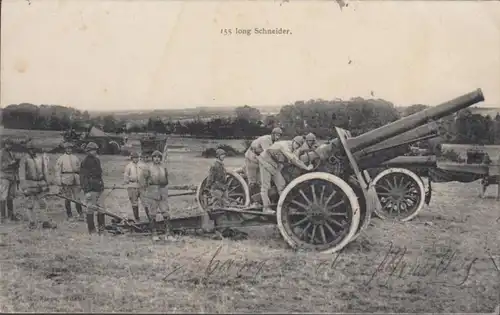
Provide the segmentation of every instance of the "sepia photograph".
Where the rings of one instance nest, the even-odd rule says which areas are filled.
[[[292,0],[2,0],[1,7],[0,64],[0,313],[469,313],[500,314],[500,1]]]

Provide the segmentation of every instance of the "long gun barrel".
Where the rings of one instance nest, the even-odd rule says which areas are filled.
[[[363,134],[359,136],[347,139],[347,145],[353,153],[408,131],[434,120],[436,120],[468,107],[479,102],[484,101],[484,97],[481,89],[476,90],[449,101],[413,114]]]
[[[435,167],[437,164],[437,160],[436,156],[400,156],[385,162],[381,164],[384,166],[393,167]]]
[[[410,144],[414,142],[419,141],[425,138],[430,138],[426,136],[435,134],[434,138],[436,136],[439,129],[439,124],[436,122],[431,122],[410,131],[408,131],[396,136],[366,148],[358,151],[354,155],[354,157],[359,158],[370,154],[374,152],[392,148],[392,147],[396,147],[402,144]]]

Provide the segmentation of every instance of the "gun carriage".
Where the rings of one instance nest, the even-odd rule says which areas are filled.
[[[437,120],[484,100],[481,89],[469,93],[437,106],[429,108],[353,138],[349,131],[335,127],[336,138],[299,157],[304,161],[313,164],[314,170],[304,171],[292,165],[285,166],[282,172],[287,182],[285,189],[279,195],[273,187],[268,194],[277,213],[264,213],[261,208],[249,206],[251,201],[259,198],[259,193],[251,196],[243,169],[230,170],[227,175],[226,182],[228,187],[229,205],[224,208],[213,207],[210,192],[206,187],[206,178],[199,184],[197,190],[173,195],[186,195],[195,194],[199,207],[206,213],[170,219],[171,228],[175,231],[197,230],[203,228],[207,213],[217,229],[232,228],[269,224],[277,226],[283,238],[292,248],[332,253],[340,250],[359,236],[368,227],[372,212],[382,217],[395,212],[404,220],[409,220],[417,214],[426,198],[422,179],[408,168],[415,167],[426,167],[432,170],[446,172],[447,168],[455,170],[452,164],[440,164],[435,156],[402,156],[407,150],[409,144],[435,136],[439,128]],[[115,221],[108,229],[123,227],[138,232],[148,230],[149,222],[130,223],[124,218],[115,217]],[[371,179],[368,171],[378,168],[387,168]],[[484,168],[475,168],[476,172],[484,174]],[[161,232],[161,222],[156,229]],[[176,189],[190,189],[184,186]]]
[[[437,136],[439,131],[439,119],[484,100],[481,89],[477,90],[436,106],[421,111],[353,138],[349,131],[335,127],[336,137],[327,143],[319,146],[316,150],[305,153],[300,157],[302,161],[312,163],[315,169],[308,172],[291,165],[284,167],[282,172],[288,184],[280,195],[273,188],[269,194],[276,210],[276,214],[264,214],[257,209],[249,208],[251,201],[259,198],[259,194],[251,195],[242,169],[230,170],[227,177],[231,207],[220,209],[211,209],[211,193],[205,187],[206,179],[199,184],[196,195],[199,206],[205,211],[209,211],[217,226],[245,226],[253,224],[276,224],[284,240],[292,247],[331,253],[341,249],[350,242],[356,239],[367,226],[373,211],[382,218],[393,217],[406,221],[416,216],[423,206],[426,196],[422,179],[408,168],[416,166],[427,167],[438,167],[436,157],[401,156],[406,153],[410,144],[426,139]],[[379,173],[372,180],[368,171],[381,167],[386,169]]]
[[[146,136],[141,137],[140,142],[142,157],[145,160],[151,160],[151,156],[154,151],[157,150],[161,152],[166,152],[165,148],[167,140],[166,137],[162,138],[161,138],[156,135],[146,135]]]

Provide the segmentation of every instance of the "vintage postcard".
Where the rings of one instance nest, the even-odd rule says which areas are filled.
[[[0,312],[319,313],[374,312],[389,313],[500,313],[500,1],[209,0],[2,0],[1,6],[0,163]]]

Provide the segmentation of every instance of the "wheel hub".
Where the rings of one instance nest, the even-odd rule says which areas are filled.
[[[313,224],[319,224],[323,222],[324,222],[326,215],[324,208],[316,204],[314,204],[310,206],[309,210],[309,214],[308,216],[310,220]]]

